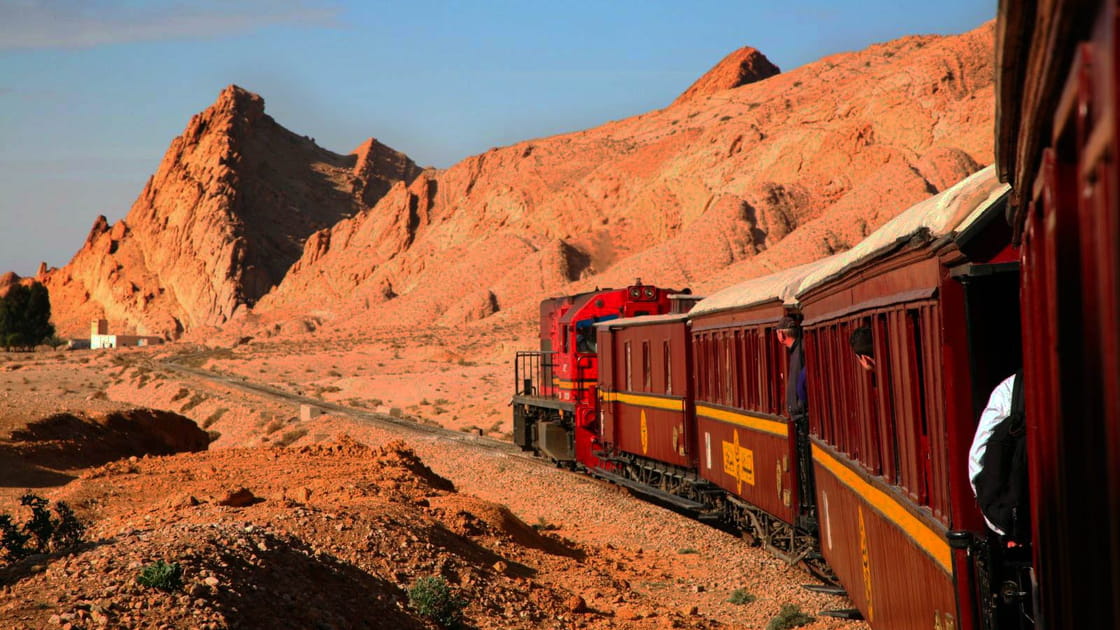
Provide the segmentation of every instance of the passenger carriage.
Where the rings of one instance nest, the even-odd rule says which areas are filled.
[[[700,480],[695,473],[697,451],[691,377],[693,360],[686,313],[670,314],[622,319],[597,325],[600,356],[599,403],[603,450],[599,455],[617,475],[596,474],[626,486],[642,494],[695,514],[707,512],[697,485]]]
[[[808,457],[807,449],[798,449],[798,432],[786,410],[787,351],[775,337],[775,325],[788,311],[785,303],[804,276],[822,264],[817,262],[740,283],[698,302],[689,315],[694,358],[695,404],[699,476],[727,492],[719,499],[726,518],[767,548],[794,563],[815,556],[811,484],[806,465]]]
[[[975,628],[976,587],[970,551],[985,531],[967,479],[967,454],[984,400],[992,386],[1014,371],[1017,362],[1016,267],[1002,213],[1007,191],[989,167],[902,213],[848,251],[833,257],[805,277],[796,294],[804,320],[806,362],[809,366],[809,415],[821,550],[856,606],[876,629]],[[852,330],[869,326],[874,340],[874,370],[862,369],[848,343]]]

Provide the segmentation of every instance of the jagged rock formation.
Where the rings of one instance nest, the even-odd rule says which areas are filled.
[[[992,160],[993,80],[992,23],[957,37],[912,36],[857,52],[835,55],[795,70],[736,87],[726,80],[727,68],[759,56],[732,54],[671,107],[576,133],[527,141],[472,157],[444,171],[425,174],[410,185],[398,184],[374,207],[315,235],[282,283],[258,304],[256,313],[280,318],[309,312],[350,325],[379,322],[452,324],[510,309],[531,317],[540,297],[600,286],[620,286],[636,277],[670,286],[690,285],[704,291],[844,249],[900,211],[959,180]]]
[[[693,101],[716,93],[765,79],[780,73],[779,68],[775,65],[758,50],[750,47],[744,47],[731,53],[682,93],[672,104],[674,106]]]
[[[65,335],[88,329],[90,319],[107,317],[114,327],[132,328],[142,333],[176,336],[186,328],[221,325],[278,284],[301,254],[306,237],[373,204],[397,181],[411,181],[421,170],[406,156],[370,139],[346,157],[320,148],[310,139],[287,131],[265,113],[262,97],[229,85],[210,108],[193,117],[183,134],[172,142],[157,172],[149,181],[124,220],[110,226],[103,216],[97,218],[83,247],[66,267],[44,273],[54,307],[56,327]]]
[[[265,114],[260,97],[231,86],[177,138],[125,220],[111,226],[101,217],[69,266],[39,274],[50,289],[56,325],[62,335],[85,330],[90,319],[104,317],[142,333],[177,335],[188,328],[202,335],[251,311],[243,326],[264,331],[309,330],[331,321],[334,325],[460,323],[503,313],[532,317],[542,296],[628,283],[634,278],[706,292],[740,280],[843,250],[905,208],[965,177],[992,160],[994,23],[955,37],[914,36],[831,57],[782,74],[753,48],[734,52],[682,94],[671,107],[575,133],[531,140],[468,158],[444,171],[422,171],[405,156],[370,139],[349,156],[336,155],[281,127]]]

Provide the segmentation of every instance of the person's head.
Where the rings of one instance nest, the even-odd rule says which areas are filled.
[[[849,344],[856,356],[859,363],[862,368],[869,371],[874,369],[875,365],[873,340],[871,328],[867,326],[862,326],[853,330],[849,338]]]
[[[796,341],[801,335],[801,328],[795,319],[790,316],[784,316],[778,323],[775,330],[778,341],[784,346],[788,348],[792,347]]]

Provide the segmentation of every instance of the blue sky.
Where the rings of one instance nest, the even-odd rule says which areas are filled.
[[[123,218],[174,137],[231,82],[264,96],[267,112],[281,124],[331,150],[345,154],[370,135],[412,157],[419,165],[444,167],[495,146],[585,128],[663,107],[728,53],[747,44],[758,48],[785,72],[821,57],[910,34],[955,34],[970,30],[995,16],[996,0],[898,0],[767,2],[746,1],[576,0],[560,3],[501,0],[413,0],[406,2],[331,0],[0,0],[0,270],[32,275],[41,260],[60,267],[76,252],[98,213],[113,221]]]

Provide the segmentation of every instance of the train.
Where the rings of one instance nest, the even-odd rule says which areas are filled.
[[[1120,627],[1120,252],[1117,81],[1119,12],[1116,1],[1075,4],[1001,2],[998,13],[996,163],[905,211],[844,253],[733,286],[702,298],[689,292],[641,284],[543,301],[540,349],[517,353],[514,405],[514,442],[559,464],[611,481],[658,502],[732,530],[845,591],[859,615],[877,629],[1002,630]],[[988,528],[970,486],[968,458],[978,419],[994,387],[1021,367],[1026,407],[1031,539],[1011,541]],[[790,413],[787,396],[788,353],[775,332],[789,320],[797,321],[804,358],[807,413]],[[870,336],[872,365],[859,362],[849,343],[856,329]]]

